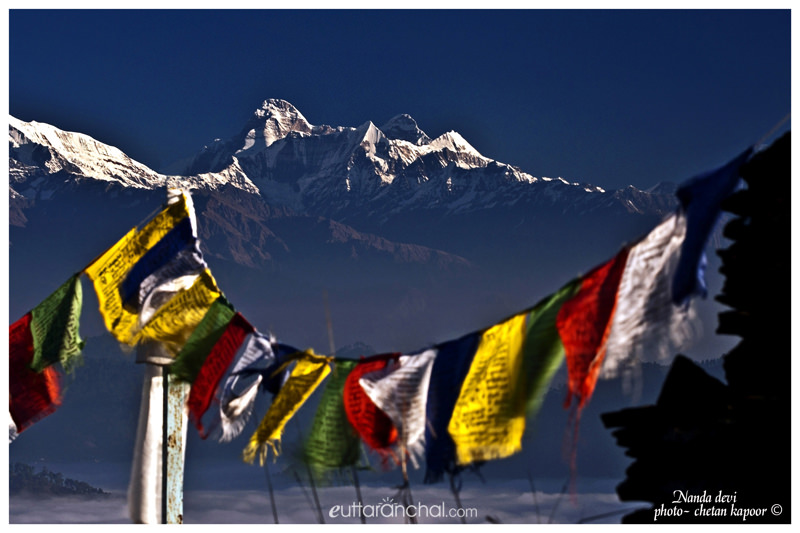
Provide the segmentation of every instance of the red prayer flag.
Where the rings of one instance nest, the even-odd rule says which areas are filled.
[[[583,277],[578,292],[563,304],[557,316],[556,325],[564,347],[568,373],[568,395],[565,406],[570,405],[573,396],[577,398],[579,409],[583,407],[592,395],[605,354],[605,348],[615,307],[618,288],[626,264],[629,248],[624,248],[611,260],[595,268]]]
[[[367,373],[383,369],[401,355],[399,353],[377,355],[361,359],[347,377],[343,391],[343,398],[345,410],[348,420],[368,446],[381,454],[384,460],[393,453],[389,448],[397,439],[398,433],[388,416],[376,406],[362,388],[359,382],[360,378]]]
[[[231,320],[228,325],[207,356],[192,385],[187,403],[190,415],[202,437],[205,438],[209,435],[204,430],[201,419],[216,396],[219,384],[233,360],[239,348],[248,334],[254,331],[253,327],[238,311]]]
[[[10,414],[17,428],[18,434],[34,423],[55,411],[61,403],[61,393],[60,376],[53,366],[47,366],[40,373],[30,368],[34,355],[33,337],[31,330],[31,313],[28,313],[9,327],[9,388]]]

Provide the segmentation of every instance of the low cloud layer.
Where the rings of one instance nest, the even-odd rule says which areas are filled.
[[[587,486],[574,499],[567,493],[537,491],[534,496],[526,482],[509,482],[487,485],[465,486],[460,495],[463,510],[457,508],[453,495],[447,486],[420,486],[411,488],[413,508],[410,514],[418,514],[418,523],[461,523],[459,515],[463,514],[467,523],[481,523],[494,522],[524,524],[553,523],[618,523],[626,510],[636,508],[635,504],[620,502],[614,492],[592,492],[593,487]],[[82,523],[129,524],[125,492],[113,492],[108,498],[90,500],[68,497],[38,498],[17,495],[9,500],[9,523]],[[188,524],[273,524],[274,518],[267,491],[248,490],[244,491],[187,491],[184,496],[184,521]],[[389,486],[366,486],[362,487],[362,508],[367,516],[367,523],[405,523],[396,488]],[[317,524],[318,517],[309,488],[296,486],[275,492],[278,519],[281,524]],[[353,486],[318,488],[321,511],[326,524],[359,523],[357,497]]]

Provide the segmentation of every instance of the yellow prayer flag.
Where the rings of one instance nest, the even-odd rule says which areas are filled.
[[[107,328],[120,342],[130,345],[134,343],[138,324],[138,316],[124,309],[119,291],[119,286],[135,263],[180,221],[189,215],[186,195],[181,195],[180,200],[164,209],[140,230],[132,229],[120,240],[85,269],[86,274],[93,282],[98,299],[100,312]]]
[[[287,381],[281,388],[243,453],[244,461],[252,464],[258,454],[262,466],[267,455],[267,444],[272,447],[274,454],[278,454],[276,447],[280,440],[284,426],[330,372],[329,363],[333,358],[316,355],[310,350],[301,354]]]
[[[521,450],[521,441],[525,426],[525,409],[519,393],[518,382],[522,364],[522,351],[527,313],[522,313],[486,330],[482,336],[468,373],[464,381],[449,424],[448,430],[455,444],[458,464],[465,465],[473,462],[507,457]]]
[[[134,342],[151,341],[162,343],[173,356],[177,355],[215,300],[221,296],[215,280],[209,270],[205,269],[197,278],[188,290],[184,290],[176,294],[160,308],[135,337]]]

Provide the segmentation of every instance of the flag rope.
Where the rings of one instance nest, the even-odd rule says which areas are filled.
[[[764,143],[770,137],[781,127],[790,119],[791,113],[789,113],[784,117],[766,134],[760,138],[757,142],[752,145],[754,146],[758,146]]]

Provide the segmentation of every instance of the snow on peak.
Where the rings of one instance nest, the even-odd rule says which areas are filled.
[[[162,185],[163,177],[146,166],[131,159],[119,149],[96,140],[86,134],[65,131],[49,124],[32,121],[28,123],[9,115],[10,156],[15,157],[22,163],[37,166],[41,164],[47,174],[56,174],[63,170],[97,180],[118,182],[127,187],[142,188],[153,188]]]
[[[483,158],[483,156],[473,147],[457,132],[453,131],[449,131],[433,140],[430,144],[431,148],[439,150],[446,148],[458,153],[466,153],[479,158]]]
[[[46,123],[28,122],[9,116],[9,155],[13,165],[27,170],[14,173],[13,179],[24,198],[49,198],[56,189],[71,179],[115,183],[127,188],[144,189],[157,189],[172,184],[187,189],[216,189],[227,184],[258,195],[258,189],[249,179],[239,166],[235,158],[232,165],[220,172],[185,176],[162,174],[132,159],[119,149],[96,140],[85,134],[65,131]]]
[[[243,150],[251,149],[255,144],[260,148],[267,147],[276,141],[285,138],[291,131],[310,133],[312,129],[311,125],[301,113],[289,102],[279,99],[268,99],[263,102],[260,108],[256,110],[249,126]]]
[[[256,116],[263,117],[270,115],[273,116],[280,116],[284,115],[289,116],[298,116],[302,117],[302,115],[297,108],[287,101],[282,99],[265,99],[262,103],[260,108],[255,111]]]
[[[376,144],[387,139],[383,132],[374,125],[371,121],[367,121],[356,129],[360,142],[364,142],[365,141],[372,145]]]
[[[401,114],[392,118],[388,121],[380,128],[389,139],[403,140],[416,145],[421,145],[428,144],[431,140],[426,133],[419,128],[417,123],[409,114]]]

